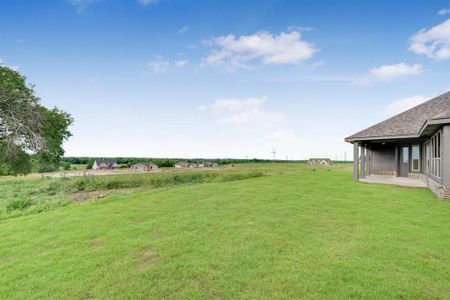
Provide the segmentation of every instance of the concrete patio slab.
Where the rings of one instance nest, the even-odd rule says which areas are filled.
[[[371,176],[366,176],[364,179],[360,178],[359,181],[369,183],[374,183],[385,184],[402,186],[411,187],[427,187],[426,183],[419,179],[408,178],[404,177],[400,177],[381,175],[369,175]]]

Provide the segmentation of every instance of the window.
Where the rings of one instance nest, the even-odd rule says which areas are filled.
[[[439,131],[427,141],[425,145],[426,153],[426,168],[427,173],[436,177],[441,178],[441,132]]]
[[[419,171],[420,169],[420,149],[418,145],[413,145],[412,148],[412,171]]]
[[[403,163],[408,163],[409,161],[409,147],[403,147],[402,150],[402,159]]]

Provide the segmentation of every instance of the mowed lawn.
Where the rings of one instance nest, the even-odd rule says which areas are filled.
[[[34,298],[73,299],[97,298],[160,299],[288,299],[365,298],[450,299],[450,202],[437,200],[430,190],[358,183],[352,182],[351,168],[338,168],[313,170],[302,165],[279,166],[267,176],[236,181],[188,184],[158,189],[142,189],[132,194],[113,194],[103,199],[61,207],[50,211],[3,220],[0,224],[0,299],[29,299]]]

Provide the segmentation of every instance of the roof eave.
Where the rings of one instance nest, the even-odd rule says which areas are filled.
[[[423,133],[428,126],[433,125],[437,125],[450,123],[450,118],[442,118],[440,119],[430,119],[424,122],[424,123],[419,132],[419,136],[422,136]]]
[[[371,141],[384,140],[403,139],[419,138],[419,135],[392,135],[390,136],[379,136],[359,137],[349,137],[344,140],[347,142],[352,143],[362,141]]]

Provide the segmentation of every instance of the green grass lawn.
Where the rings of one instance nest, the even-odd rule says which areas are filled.
[[[397,298],[418,299],[450,299],[450,202],[440,201],[427,189],[407,188],[352,182],[350,167],[313,170],[300,164],[283,165],[238,166],[242,175],[259,170],[268,176],[216,176],[212,178],[159,185],[142,184],[132,193],[114,193],[102,199],[51,207],[51,209],[38,211],[28,206],[22,214],[0,220],[0,299],[54,298],[205,299],[300,299],[348,298],[387,299]],[[11,185],[16,189],[29,185],[43,198],[42,180],[29,182],[17,179],[1,181],[0,192],[7,196],[0,202],[12,201]],[[61,200],[77,186],[69,179],[53,196]]]

